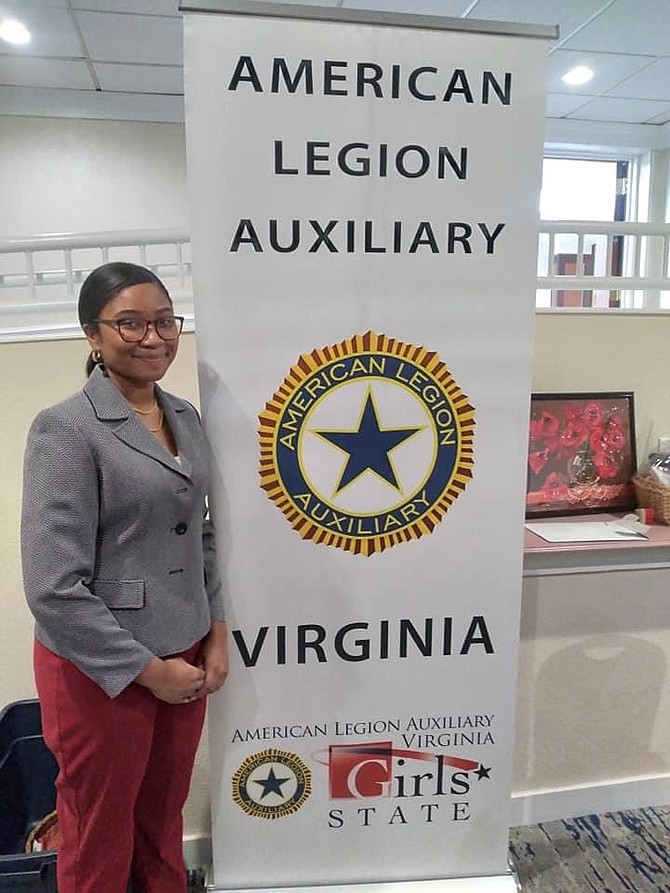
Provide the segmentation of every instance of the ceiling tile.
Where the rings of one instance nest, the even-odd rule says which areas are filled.
[[[670,122],[670,106],[667,111],[648,120],[645,123],[649,124],[662,125],[666,124]]]
[[[337,4],[337,0],[318,0],[318,4],[313,1],[315,0],[290,0],[291,3],[295,3],[302,6],[309,6],[316,5],[328,7],[333,7]],[[287,0],[265,0],[271,4],[277,2],[285,3]],[[252,0],[253,4],[254,0]]]
[[[648,55],[666,55],[670,48],[670,2],[665,0],[618,0],[603,11],[595,20],[587,25],[567,41],[563,48],[572,49],[586,49],[598,51]]]
[[[83,53],[80,39],[70,13],[66,9],[28,4],[14,0],[2,0],[1,8],[4,15],[10,15],[22,21],[31,33],[30,43],[20,46],[2,43],[3,52],[26,56],[41,56],[82,57]]]
[[[585,104],[588,98],[583,96],[577,96],[570,94],[548,93],[546,100],[546,117],[555,118],[563,117],[570,114]]]
[[[180,66],[134,65],[107,63],[94,63],[94,69],[102,89],[119,92],[170,94],[183,94],[183,72]]]
[[[611,88],[608,94],[612,96],[644,99],[663,100],[668,98],[668,85],[670,81],[670,58],[664,58],[655,61],[643,70]]]
[[[97,91],[55,90],[40,88],[0,86],[0,106],[7,115],[19,115],[80,118],[169,122],[184,122],[184,105],[182,97],[111,93]]]
[[[591,53],[584,51],[573,51],[558,49],[550,54],[548,65],[547,88],[549,92],[570,93],[588,95],[598,95],[606,91],[636,72],[640,71],[653,62],[653,57],[610,54],[611,53]],[[586,65],[594,70],[594,78],[586,84],[573,87],[566,85],[561,79],[566,72],[578,65]]]
[[[647,100],[619,99],[604,97],[598,97],[589,101],[581,108],[569,115],[570,118],[584,120],[608,121],[622,123],[645,123],[653,117],[661,115],[670,108],[670,102],[659,102]]]
[[[667,123],[670,119],[670,104],[666,102],[665,107],[665,111],[660,114],[655,114],[646,119],[643,123],[648,124],[652,123],[661,125]]]
[[[670,0],[457,0],[292,0],[304,6],[316,5],[354,9],[460,17],[537,24],[558,24],[562,38],[550,48],[548,64],[547,116],[553,118],[658,124],[667,130],[670,78]],[[182,45],[179,0],[0,0],[0,12],[21,18],[33,33],[33,41],[26,47],[0,46],[0,82],[5,98],[13,84],[19,92],[12,102],[20,104],[27,95],[40,106],[58,105],[59,87],[65,95],[61,107],[73,109],[75,98],[91,95],[90,76],[82,58],[89,52],[102,91],[82,105],[80,114],[105,117],[105,111],[139,117],[150,113],[152,95],[159,103],[176,98],[182,91],[181,53]],[[565,71],[577,64],[590,64],[596,76],[588,85],[571,89],[560,80]],[[176,116],[176,106],[161,106],[157,115]],[[83,45],[76,25],[77,21],[87,46]],[[269,5],[283,0],[264,0]],[[126,106],[118,105],[126,97]]]
[[[64,9],[68,7],[68,0],[21,0],[21,2],[12,2],[9,0],[9,2],[2,2],[0,6],[0,14],[7,15],[9,7],[15,7],[21,10],[32,8],[42,9],[46,7],[52,7]],[[13,11],[11,14],[14,15]]]
[[[178,8],[180,0],[70,0],[71,9],[77,10],[107,12],[145,14],[149,15],[182,16]]]
[[[470,4],[467,0],[344,0],[343,9],[357,9],[387,12],[448,17],[461,17]]]
[[[130,62],[156,64],[182,64],[182,23],[180,18],[108,13],[86,12],[75,12],[91,60],[107,62]]]
[[[581,25],[603,5],[603,0],[479,0],[469,14],[470,18],[553,25],[559,25],[559,40],[563,39]]]
[[[42,59],[38,58],[3,55],[0,59],[0,84],[22,86],[76,89],[96,89],[85,61],[78,61],[58,59]]]

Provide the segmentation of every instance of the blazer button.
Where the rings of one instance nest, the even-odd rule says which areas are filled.
[[[174,528],[176,535],[182,535],[187,532],[188,526],[185,522],[179,522]]]

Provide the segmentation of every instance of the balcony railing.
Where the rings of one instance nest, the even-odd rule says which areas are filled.
[[[0,342],[80,337],[81,333],[76,316],[76,303],[79,287],[89,271],[102,263],[115,260],[134,261],[152,269],[167,285],[179,314],[186,316],[186,329],[193,329],[193,298],[189,233],[182,230],[136,231],[49,235],[0,240]],[[542,221],[538,247],[537,309],[541,312],[661,313],[670,313],[670,225],[561,221]]]
[[[104,262],[119,260],[135,262],[152,269],[166,284],[178,314],[186,316],[185,329],[193,329],[193,292],[192,288],[190,238],[186,230],[160,230],[44,235],[0,241],[0,341],[19,341],[78,337],[82,334],[77,319],[76,306],[79,287],[90,271]]]
[[[538,281],[537,310],[580,312],[618,312],[658,313],[670,311],[670,224],[584,222],[570,221],[542,221],[538,247]]]

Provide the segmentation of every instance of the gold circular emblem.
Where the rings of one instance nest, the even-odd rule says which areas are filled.
[[[370,332],[301,356],[259,416],[261,486],[302,538],[366,556],[432,532],[472,477],[475,411],[436,352]]]
[[[284,817],[298,811],[311,794],[311,772],[298,756],[292,753],[276,749],[268,749],[259,753],[248,756],[237,769],[232,778],[232,793],[234,801],[250,816],[273,820]]]

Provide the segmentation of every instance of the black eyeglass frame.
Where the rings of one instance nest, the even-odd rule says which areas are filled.
[[[138,318],[128,317],[117,320],[109,320],[98,318],[90,320],[88,324],[103,324],[108,325],[116,329],[119,336],[125,343],[139,343],[145,339],[149,330],[149,326],[153,326],[154,330],[160,339],[168,342],[173,341],[178,339],[182,333],[185,317],[174,315],[163,317],[159,317],[153,320],[146,320]],[[121,325],[129,321],[144,323],[144,330],[141,337],[129,339],[122,334]],[[161,320],[167,319],[174,320],[178,323],[178,331],[174,337],[167,337],[158,330],[156,323]]]

